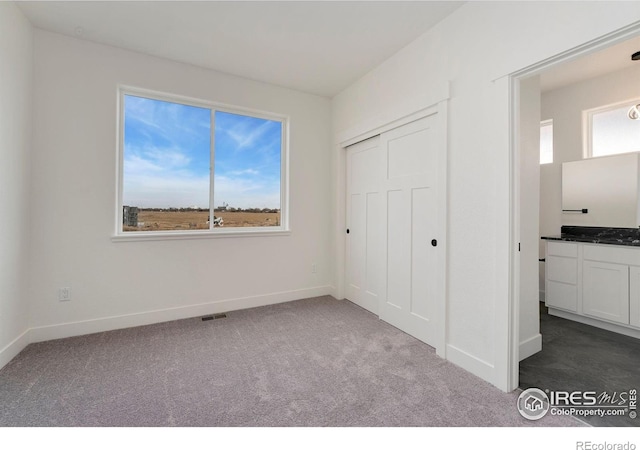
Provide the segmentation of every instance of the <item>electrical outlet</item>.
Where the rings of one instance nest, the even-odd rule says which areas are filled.
[[[71,288],[69,287],[62,287],[58,289],[58,300],[61,301],[70,301],[71,299]]]
[[[314,262],[311,266],[311,272],[315,274],[316,272],[317,274],[317,264],[315,263]]]

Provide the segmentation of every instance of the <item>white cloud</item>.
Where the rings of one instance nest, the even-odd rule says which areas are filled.
[[[264,123],[257,127],[248,128],[241,123],[240,123],[234,128],[225,130],[230,137],[236,142],[238,150],[239,149],[252,146],[255,142],[271,129],[279,124],[273,121],[265,121]]]
[[[229,175],[239,176],[244,175],[251,175],[255,176],[260,174],[261,173],[257,170],[253,169],[249,169],[241,170],[237,170],[229,172]]]
[[[159,165],[161,164],[164,168],[169,169],[185,167],[191,162],[191,159],[184,153],[182,149],[176,148],[150,148],[144,151],[144,156],[149,160]]]
[[[216,176],[214,188],[215,192],[215,205],[217,206],[227,202],[231,207],[242,208],[280,208],[280,189],[279,180],[275,183],[266,179],[257,180],[242,178],[231,178],[223,176]]]
[[[184,207],[194,206],[205,208],[209,207],[209,177],[202,177],[182,176],[178,174],[139,174],[138,176],[126,178],[123,195],[123,205],[153,208]]]

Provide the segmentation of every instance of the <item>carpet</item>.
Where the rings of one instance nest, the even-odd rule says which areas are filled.
[[[319,297],[269,306],[231,312],[224,318],[206,321],[195,318],[31,344],[0,371],[0,426],[54,426],[167,427],[171,426],[236,427],[414,427],[581,426],[572,418],[547,416],[537,422],[521,418],[516,408],[518,392],[506,393],[436,355],[434,349],[384,322],[351,302]]]

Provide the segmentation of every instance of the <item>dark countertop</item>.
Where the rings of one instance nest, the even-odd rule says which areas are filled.
[[[560,241],[581,242],[607,245],[640,246],[640,229],[634,228],[591,227],[567,226],[562,226],[561,235],[543,236],[542,239]]]
[[[640,247],[640,240],[633,238],[623,238],[619,239],[611,238],[595,238],[591,236],[581,236],[560,234],[562,235],[548,236],[544,236],[540,239],[559,241],[568,241],[599,244],[608,245],[614,245],[635,246]]]

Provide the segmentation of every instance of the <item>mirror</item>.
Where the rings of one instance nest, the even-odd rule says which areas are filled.
[[[562,164],[562,225],[610,227],[637,228],[640,224],[638,202],[640,198],[638,178],[640,158],[637,152],[617,155],[586,159]]]

